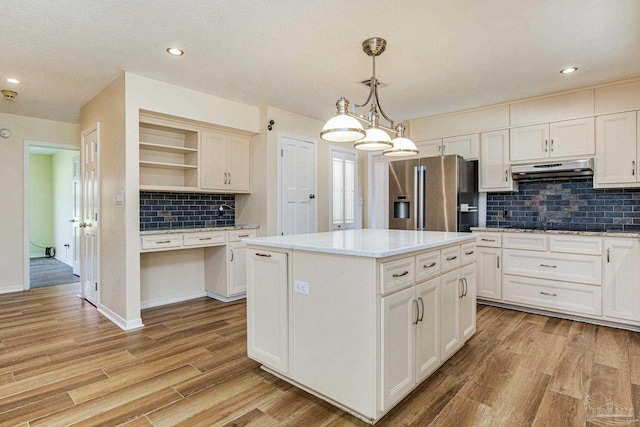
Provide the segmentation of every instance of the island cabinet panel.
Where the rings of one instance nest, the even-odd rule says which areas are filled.
[[[459,300],[460,308],[460,318],[461,338],[463,345],[476,331],[476,278],[477,276],[475,263],[464,267],[460,271],[460,278],[463,290]]]
[[[247,261],[248,266],[247,283],[247,317],[248,355],[255,360],[283,373],[287,373],[289,369],[288,350],[288,286],[289,278],[288,253],[256,248],[249,250]]]
[[[377,290],[374,285],[376,281],[376,264],[375,259],[331,254],[294,251],[292,258],[292,288],[290,292],[290,353],[291,357],[290,374],[296,382],[361,413],[374,414],[376,396],[374,392],[375,387],[376,357]],[[396,350],[403,351],[401,345]]]
[[[417,285],[416,290],[416,294],[419,305],[420,312],[417,322],[415,334],[416,358],[416,383],[420,383],[435,371],[442,363],[440,343],[441,315],[441,282],[439,277]]]
[[[442,276],[442,303],[441,307],[442,321],[441,329],[442,356],[445,360],[455,353],[462,345],[460,322],[460,307],[459,300],[462,294],[462,288],[459,271],[453,271]]]

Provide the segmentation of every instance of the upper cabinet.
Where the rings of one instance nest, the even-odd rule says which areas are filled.
[[[596,159],[594,184],[595,188],[614,187],[629,187],[638,186],[639,181],[637,168],[638,162],[638,144],[637,139],[638,125],[635,111],[598,116],[596,120]]]
[[[206,130],[202,132],[201,157],[201,188],[206,189],[237,193],[248,193],[250,189],[250,139],[246,136]]]
[[[544,160],[550,158],[561,158],[585,156],[593,156],[595,151],[594,132],[594,118],[587,118],[536,125],[510,129],[510,138],[511,160],[513,162],[536,160]]]
[[[443,138],[443,154],[447,155],[454,154],[460,155],[467,160],[475,160],[479,159],[480,149],[480,135],[476,133],[474,134]]]
[[[418,157],[421,158],[430,157],[434,157],[442,155],[442,150],[443,148],[442,143],[442,139],[431,139],[433,140],[420,141],[416,141],[416,146],[418,150]]]
[[[498,130],[500,131],[487,132],[481,134],[479,171],[479,192],[486,192],[509,191],[514,191],[514,184],[510,172],[509,149],[509,130]]]
[[[139,132],[139,151],[140,189],[150,191],[205,192],[250,193],[250,136],[220,131],[184,120],[157,116],[146,113],[140,115]]]
[[[183,129],[141,122],[139,128],[139,146],[140,190],[173,191],[198,190],[198,132],[192,129]]]

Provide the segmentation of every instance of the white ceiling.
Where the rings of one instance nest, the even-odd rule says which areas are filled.
[[[0,88],[16,90],[19,94],[15,101],[0,100],[0,112],[76,123],[81,107],[123,71],[129,72],[252,105],[269,105],[324,120],[335,114],[335,101],[341,96],[362,104],[368,91],[357,82],[371,77],[371,59],[361,51],[361,41],[373,36],[387,38],[387,50],[376,61],[377,77],[388,86],[380,90],[381,103],[387,114],[397,121],[506,101],[640,75],[640,0],[391,0],[383,1],[337,0],[296,1],[290,0],[104,0],[3,0],[0,30]],[[170,57],[164,50],[171,45],[186,50],[184,57]],[[572,65],[580,68],[574,75],[561,75],[558,70]],[[5,82],[10,76],[23,81],[18,86]]]

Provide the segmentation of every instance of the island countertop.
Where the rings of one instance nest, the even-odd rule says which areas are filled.
[[[278,248],[291,249],[366,257],[381,258],[434,248],[446,245],[475,240],[476,236],[470,233],[375,229],[358,229],[328,232],[242,239],[246,244]]]

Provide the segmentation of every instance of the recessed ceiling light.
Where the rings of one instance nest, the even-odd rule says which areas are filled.
[[[19,80],[12,78],[7,78],[6,81],[10,83],[17,84],[21,83],[20,82]]]
[[[174,47],[169,47],[171,48],[167,48],[167,52],[172,55],[177,56],[182,56],[184,53],[185,52],[181,49]]]
[[[570,68],[566,68],[560,71],[561,74],[569,74],[574,72],[578,70],[578,68],[576,67],[568,67]]]

